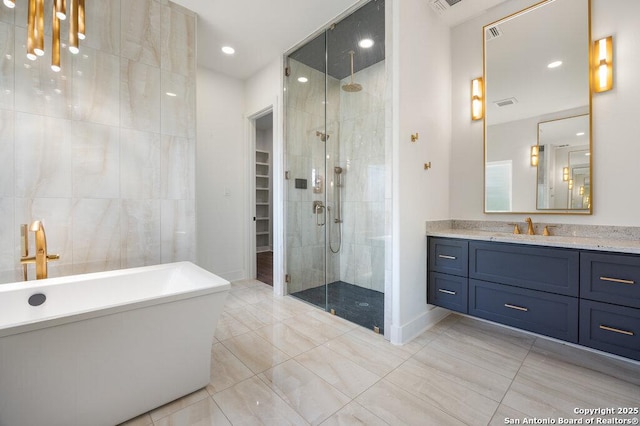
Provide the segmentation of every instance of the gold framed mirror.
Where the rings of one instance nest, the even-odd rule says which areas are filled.
[[[484,213],[591,214],[593,201],[592,190],[592,163],[590,64],[590,0],[546,0],[484,27],[484,102],[485,188]],[[569,176],[564,181],[562,171],[566,166],[569,175],[575,171],[576,180],[588,182],[588,195],[582,197],[583,203],[568,187]],[[582,158],[574,157],[574,167],[569,168],[569,152],[582,151]],[[582,126],[571,135],[568,128]]]

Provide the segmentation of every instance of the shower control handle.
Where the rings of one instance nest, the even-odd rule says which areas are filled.
[[[313,204],[314,213],[316,216],[316,225],[319,226],[324,226],[326,222],[325,209],[325,207],[322,201],[314,201]],[[320,222],[320,216],[322,213],[322,222]]]

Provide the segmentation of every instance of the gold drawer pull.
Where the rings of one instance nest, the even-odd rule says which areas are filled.
[[[451,295],[455,295],[457,294],[456,292],[442,289],[438,289],[438,291],[443,293]]]
[[[509,304],[504,304],[504,306],[508,308],[517,310],[525,312],[528,312],[528,308],[518,306]]]
[[[440,258],[451,260],[455,260],[458,258],[454,256],[444,255],[438,255],[439,259]]]
[[[605,281],[619,283],[632,285],[636,283],[632,280],[629,280],[613,278],[605,277],[601,276],[600,279],[600,280]]]
[[[609,327],[604,325],[600,325],[599,327],[600,329],[625,335],[630,336],[634,336],[634,333],[630,331],[623,330],[611,327]]]

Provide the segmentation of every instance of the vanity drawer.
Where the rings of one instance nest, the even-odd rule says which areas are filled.
[[[582,298],[640,308],[640,256],[618,254],[582,252],[580,261],[581,265],[581,277],[580,294]]]
[[[467,313],[468,288],[467,284],[468,280],[466,277],[462,277],[434,272],[430,272],[429,276],[427,302],[428,303],[463,313]]]
[[[524,288],[577,297],[579,293],[579,252],[567,249],[531,246],[503,243],[491,243],[472,241],[469,245],[469,278],[511,285]]]
[[[470,279],[469,284],[469,314],[508,325],[537,333],[572,342],[578,342],[578,298],[548,293]]]
[[[428,260],[429,270],[444,273],[467,277],[468,272],[468,242],[463,240],[444,238],[429,237],[428,254]]]
[[[630,358],[640,360],[640,309],[625,307],[604,303],[585,300],[580,301],[580,344]]]

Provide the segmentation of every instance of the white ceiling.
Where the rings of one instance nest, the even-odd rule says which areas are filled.
[[[250,77],[270,63],[276,58],[293,47],[349,9],[358,4],[364,4],[367,0],[176,0],[172,1],[199,14],[198,25],[198,64],[202,66],[242,80]],[[507,0],[462,0],[440,17],[448,26],[453,26],[482,12],[488,8]],[[235,48],[236,52],[233,56],[224,55],[220,50],[223,45],[229,45]],[[432,0],[422,0],[427,4]]]

